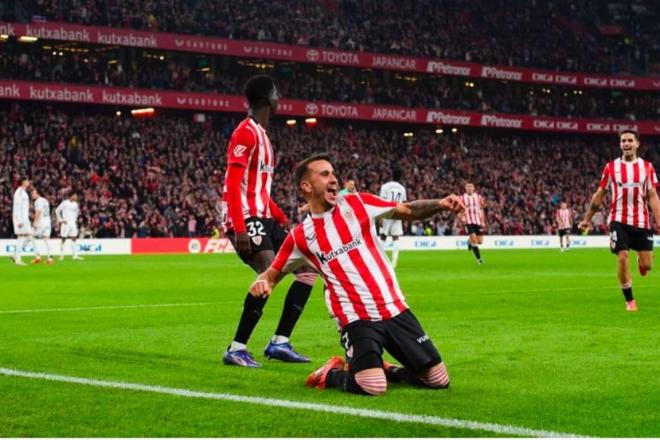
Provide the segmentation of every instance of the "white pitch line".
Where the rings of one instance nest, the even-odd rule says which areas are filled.
[[[584,437],[575,434],[541,430],[515,426],[439,417],[427,415],[419,415],[334,405],[317,404],[304,402],[260,397],[255,397],[221,393],[206,392],[160,386],[92,379],[44,373],[30,372],[4,368],[0,368],[0,375],[44,380],[107,388],[147,392],[192,398],[236,402],[291,409],[295,409],[379,419],[389,421],[408,423],[414,423],[478,431],[484,431],[498,434],[528,437]]]
[[[127,305],[105,306],[77,307],[55,308],[28,309],[6,310],[0,310],[0,314],[19,314],[34,313],[57,312],[82,311],[99,310],[128,309],[151,308],[189,307],[201,306],[217,304],[213,302],[199,302],[195,303],[180,303],[158,304]]]

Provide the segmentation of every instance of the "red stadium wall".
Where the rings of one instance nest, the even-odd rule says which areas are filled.
[[[0,22],[0,34],[16,36],[32,36],[45,39],[108,45],[128,46],[232,56],[247,58],[255,58],[330,65],[460,76],[472,78],[488,78],[519,82],[592,88],[660,91],[660,78],[654,77],[619,76],[584,73],[566,72],[505,66],[488,65],[452,60],[436,59],[317,48],[252,41],[235,40],[189,35],[76,25],[67,23],[14,23]]]
[[[487,127],[523,130],[591,134],[602,134],[615,133],[626,128],[633,128],[642,134],[660,136],[660,121],[645,121],[574,119],[520,115],[488,114],[455,110],[411,108],[389,106],[306,101],[282,99],[278,111],[281,115],[341,119],[456,126]],[[243,97],[239,96],[144,89],[135,89],[8,80],[0,80],[0,99],[48,101],[139,107],[157,107],[209,111],[235,112],[244,113],[247,108]]]

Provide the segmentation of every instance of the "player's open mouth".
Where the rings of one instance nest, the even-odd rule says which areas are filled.
[[[335,197],[337,196],[337,188],[335,187],[328,187],[326,190],[327,193],[334,198]]]

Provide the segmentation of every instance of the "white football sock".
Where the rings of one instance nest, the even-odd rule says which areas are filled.
[[[281,344],[289,342],[289,338],[284,336],[279,335],[275,335],[271,338],[271,342],[274,344]]]
[[[40,257],[36,242],[33,236],[28,236],[26,239],[26,244],[27,244],[31,245],[34,253],[36,257]]]
[[[17,238],[16,246],[13,255],[14,261],[18,261],[20,259],[23,249],[25,241],[25,237],[22,237],[22,236]]]
[[[233,341],[229,349],[230,352],[241,350],[245,350],[247,349],[247,345],[245,344],[234,341]]]
[[[399,251],[399,240],[395,240],[393,241],[392,256],[392,264],[395,268],[396,267],[398,259]]]

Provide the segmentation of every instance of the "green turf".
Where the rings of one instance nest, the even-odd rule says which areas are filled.
[[[401,253],[397,272],[412,309],[445,358],[453,382],[449,390],[431,391],[393,384],[385,396],[374,398],[344,394],[336,390],[309,390],[302,385],[307,374],[331,355],[340,354],[336,330],[326,311],[318,285],[294,334],[295,348],[315,359],[311,365],[265,361],[261,370],[221,366],[219,357],[232,337],[247,287],[254,276],[234,255],[91,257],[82,262],[67,261],[50,266],[16,268],[6,260],[0,267],[0,312],[11,310],[162,304],[189,304],[179,307],[0,313],[0,368],[217,392],[356,407],[512,425],[536,429],[597,436],[660,437],[660,282],[653,271],[646,279],[634,274],[639,313],[627,313],[614,275],[615,260],[606,250],[530,251],[484,251],[485,265],[479,268],[468,251]],[[231,402],[205,400],[21,378],[0,376],[0,436],[82,437],[111,436],[246,436],[253,437],[304,436],[365,437],[487,436],[493,433],[336,415]],[[261,361],[261,351],[276,325],[289,279],[276,291],[250,344]]]

